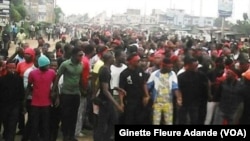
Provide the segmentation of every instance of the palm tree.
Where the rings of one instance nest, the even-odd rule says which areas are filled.
[[[245,24],[248,20],[248,14],[247,13],[243,13],[243,18],[245,22]]]

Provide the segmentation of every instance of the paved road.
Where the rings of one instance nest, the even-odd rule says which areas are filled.
[[[26,40],[26,42],[30,44],[30,47],[34,48],[38,46],[37,41],[38,40]],[[55,47],[55,45],[58,40],[57,39],[54,43],[52,40],[48,41],[45,39],[45,42],[49,43],[51,46],[50,51],[52,51]],[[15,51],[15,49],[16,45],[14,45],[13,41],[10,46],[9,53],[10,57]]]
[[[86,131],[88,130],[84,131],[85,136],[83,137],[79,137],[78,140],[81,141],[93,141],[92,136],[92,131]],[[37,47],[37,40],[27,40],[26,42],[30,44],[30,47],[34,47],[33,48]],[[10,48],[9,51],[9,56],[10,56],[15,52],[15,48],[16,46],[12,43]],[[55,45],[56,42],[51,41],[53,40],[49,41],[49,42],[45,39],[46,42],[50,43],[51,47],[50,50],[52,51],[54,49]],[[21,139],[19,138],[22,138],[18,135],[17,134],[15,141],[21,141]],[[62,141],[62,136],[60,132],[59,135],[59,136],[57,141]]]

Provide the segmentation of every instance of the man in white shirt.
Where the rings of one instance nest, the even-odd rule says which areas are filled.
[[[121,103],[120,100],[119,94],[117,90],[120,88],[118,88],[119,86],[120,76],[121,72],[127,68],[127,66],[123,63],[125,63],[126,55],[127,54],[123,51],[118,49],[119,50],[115,50],[115,62],[110,68],[111,72],[111,76],[110,85],[111,90],[113,90],[113,96],[115,100],[119,103]],[[121,116],[119,111],[117,111],[118,118],[117,116],[118,125],[120,122],[121,124]]]
[[[114,96],[118,96],[118,92],[115,90],[114,89],[118,87],[119,85],[119,81],[120,73],[128,67],[124,64],[125,62],[126,55],[124,51],[120,50],[116,50],[115,53],[115,62],[112,66],[111,64],[111,80],[110,85],[111,83],[111,89],[114,90],[113,92]]]
[[[25,127],[25,131],[24,131],[22,140],[28,140],[30,137],[30,132],[31,128],[30,117],[31,119],[30,114],[31,104],[32,96],[33,95],[29,94],[26,100],[26,107],[25,107],[27,111],[28,115],[28,119],[26,124]],[[24,73],[23,77],[24,87],[25,91],[26,91],[28,83],[28,79],[30,72],[36,69],[35,65],[33,65],[33,66],[27,69]]]

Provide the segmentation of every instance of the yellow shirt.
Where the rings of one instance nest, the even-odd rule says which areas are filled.
[[[26,38],[26,34],[24,33],[20,33],[20,31],[17,35],[17,42],[20,43],[24,43]]]
[[[100,74],[99,73],[100,68],[104,65],[104,63],[100,58],[94,65],[92,72],[96,74]],[[97,85],[99,80],[98,78],[95,83]]]

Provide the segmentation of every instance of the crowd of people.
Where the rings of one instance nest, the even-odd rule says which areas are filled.
[[[119,124],[135,125],[140,124],[167,125],[213,125],[237,125],[250,123],[250,111],[249,106],[250,96],[248,92],[250,85],[249,52],[249,41],[234,41],[224,40],[220,42],[214,40],[208,43],[205,39],[200,40],[187,37],[180,40],[174,36],[148,37],[131,34],[122,34],[116,33],[110,34],[95,32],[90,36],[73,39],[68,43],[66,35],[62,35],[60,41],[56,43],[54,52],[49,51],[50,44],[46,43],[42,37],[38,38],[38,47],[33,47],[26,43],[16,49],[15,53],[7,58],[2,57],[0,63],[0,123],[3,127],[2,138],[6,141],[14,141],[18,124],[23,141],[55,141],[58,137],[58,132],[62,132],[63,141],[77,141],[77,137],[82,136],[81,130],[87,127],[93,131],[93,141],[109,141],[114,140],[114,125]],[[27,113],[27,122],[23,119]]]

